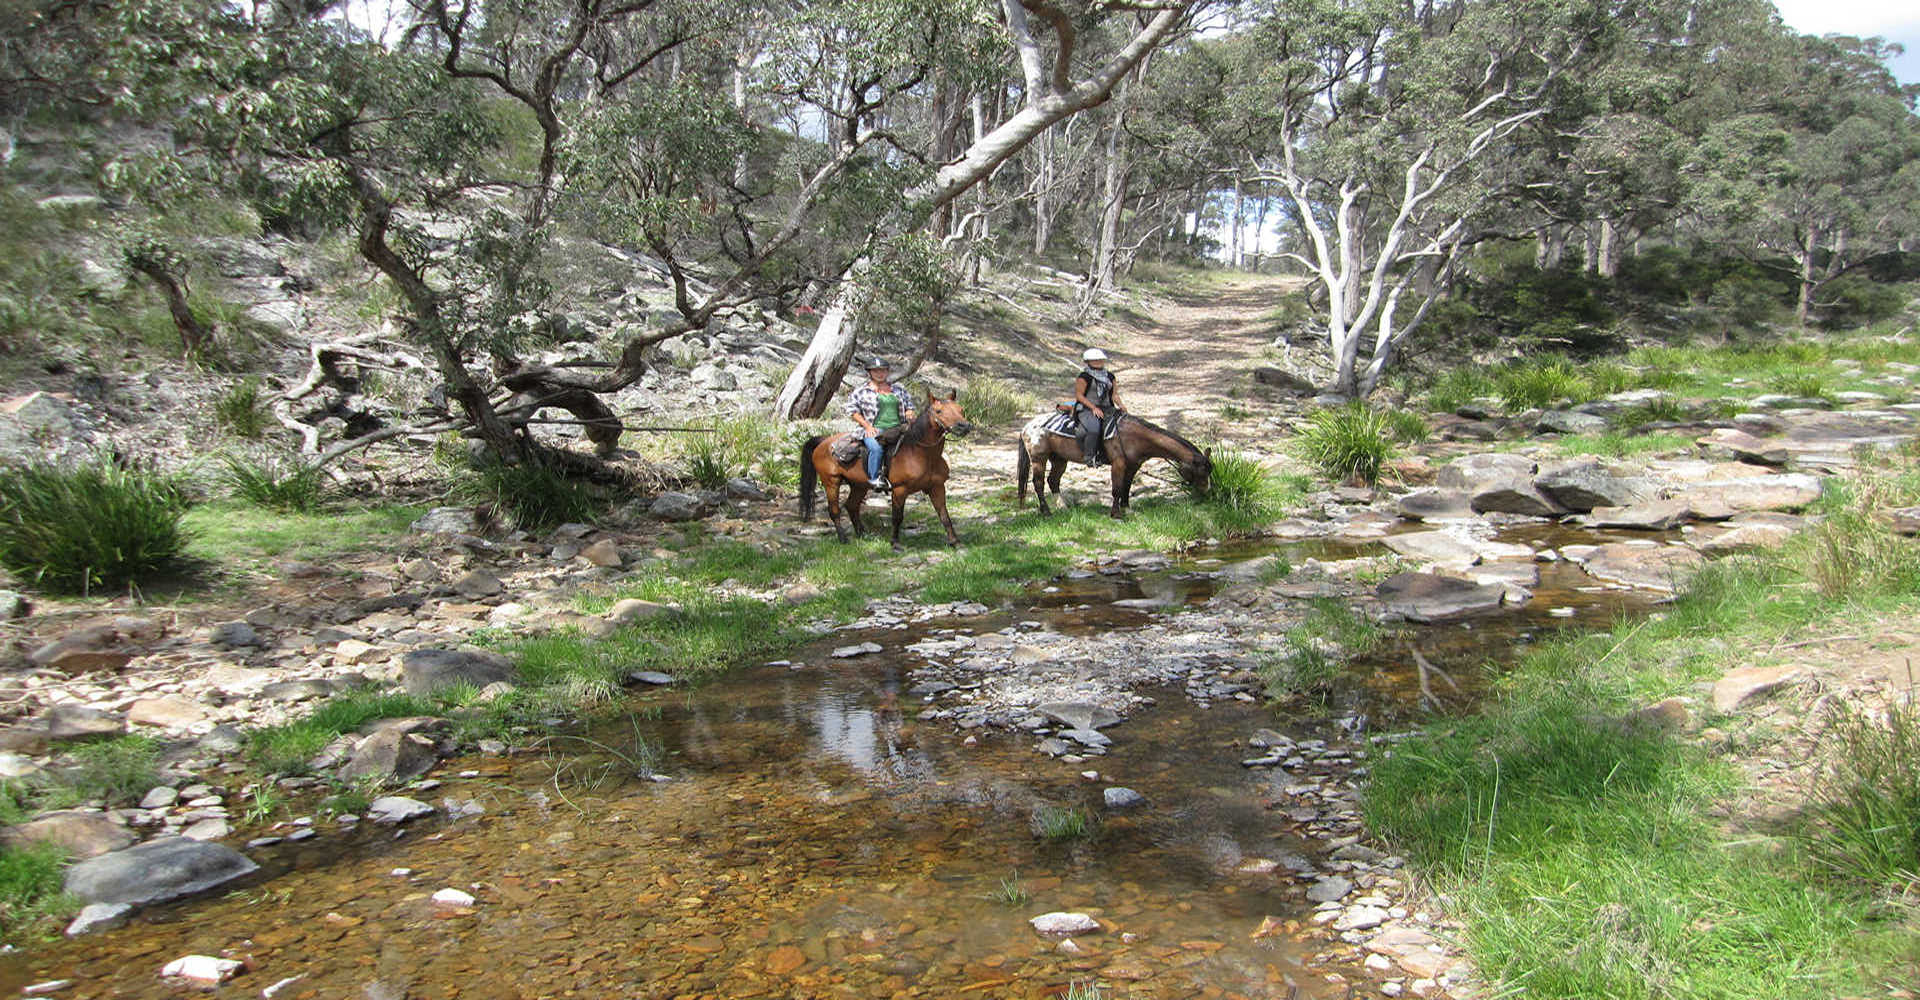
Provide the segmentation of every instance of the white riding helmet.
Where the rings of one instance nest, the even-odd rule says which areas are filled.
[[[1107,354],[1102,350],[1098,348],[1089,348],[1082,353],[1082,360],[1087,362],[1098,360],[1104,361],[1108,359]]]

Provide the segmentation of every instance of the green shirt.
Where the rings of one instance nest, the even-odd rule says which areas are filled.
[[[877,395],[878,412],[872,422],[876,428],[883,430],[895,427],[902,423],[900,404],[898,395],[890,393]]]

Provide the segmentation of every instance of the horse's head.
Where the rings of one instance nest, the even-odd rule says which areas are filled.
[[[1211,491],[1211,477],[1212,471],[1211,448],[1193,452],[1192,456],[1179,463],[1181,478],[1188,489],[1197,497],[1204,497]]]
[[[927,409],[931,422],[940,427],[943,432],[957,436],[964,436],[974,428],[957,402],[957,390],[951,390],[948,397],[944,399],[937,399],[929,392]]]

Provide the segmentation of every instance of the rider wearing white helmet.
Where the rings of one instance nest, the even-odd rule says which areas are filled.
[[[1117,398],[1114,374],[1106,369],[1107,354],[1098,348],[1088,348],[1081,357],[1086,366],[1076,378],[1074,386],[1074,415],[1078,425],[1078,439],[1083,452],[1083,459],[1089,466],[1101,464],[1104,459],[1102,441],[1104,428],[1124,410]]]

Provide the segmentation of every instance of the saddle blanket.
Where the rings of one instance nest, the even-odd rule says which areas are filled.
[[[1044,421],[1040,429],[1045,433],[1078,440],[1078,422],[1070,408],[1056,407],[1056,411]],[[1104,422],[1102,433],[1103,440],[1112,438],[1117,431],[1119,420],[1110,418]]]
[[[863,459],[865,454],[864,437],[850,432],[844,432],[831,439],[829,443],[830,453],[835,460],[842,463],[849,463],[859,459]]]

